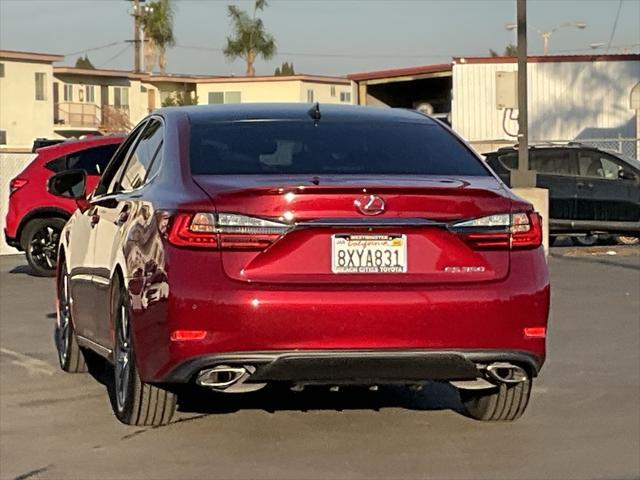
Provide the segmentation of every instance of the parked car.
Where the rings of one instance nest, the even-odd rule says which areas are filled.
[[[51,195],[46,188],[48,179],[55,174],[72,169],[83,169],[87,174],[87,185],[88,191],[96,185],[100,174],[125,136],[94,137],[78,141],[70,141],[39,149],[36,157],[23,171],[10,181],[10,190],[5,230],[5,237],[8,244],[26,253],[26,257],[34,274],[41,276],[54,276],[60,231],[77,206],[74,200]]]
[[[614,234],[622,236],[621,241],[634,243],[633,238],[640,236],[640,162],[615,153],[580,144],[538,145],[530,147],[529,154],[530,169],[537,171],[537,187],[549,189],[550,217],[550,235],[571,235],[575,243],[584,245],[596,243],[598,234]],[[518,168],[517,147],[507,147],[485,155],[488,163],[509,186],[510,171]]]
[[[459,389],[469,416],[483,420],[513,420],[521,416],[528,404],[532,382],[545,361],[545,341],[549,304],[549,285],[540,218],[529,203],[513,195],[470,148],[445,125],[415,111],[350,106],[262,105],[243,104],[160,109],[140,123],[117,151],[83,210],[76,211],[63,230],[58,263],[58,317],[55,335],[60,367],[67,372],[86,371],[85,348],[99,354],[115,365],[110,397],[116,417],[125,424],[154,425],[169,423],[176,406],[176,385],[194,384],[228,394],[256,390],[271,382],[285,383],[298,390],[308,385],[421,385],[429,381],[449,381]],[[83,201],[86,195],[84,171],[67,171],[50,178],[51,192]]]

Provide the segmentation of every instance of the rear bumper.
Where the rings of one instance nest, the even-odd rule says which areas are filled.
[[[5,243],[11,247],[15,248],[22,251],[22,247],[17,239],[10,236],[9,235],[7,229],[4,230]]]
[[[544,360],[529,352],[517,351],[481,350],[329,350],[325,351],[291,351],[230,353],[218,355],[207,355],[187,360],[175,367],[163,381],[170,383],[191,383],[201,370],[218,366],[242,367],[250,366],[256,368],[247,383],[282,382],[330,384],[371,384],[378,383],[385,384],[430,381],[470,380],[483,376],[478,367],[497,362],[508,362],[525,368],[531,376],[537,376]]]
[[[199,262],[171,262],[161,295],[150,293],[156,286],[145,286],[140,292],[130,284],[133,332],[140,375],[144,382],[185,382],[199,368],[235,355],[266,356],[266,361],[279,352],[287,352],[287,362],[292,362],[290,353],[304,352],[307,360],[294,362],[307,371],[308,354],[327,352],[334,358],[334,352],[348,353],[350,359],[353,352],[419,352],[419,356],[441,352],[471,352],[490,352],[498,362],[505,353],[522,352],[535,360],[524,362],[532,365],[532,372],[538,371],[545,358],[545,337],[526,336],[525,329],[546,327],[549,310],[549,281],[543,253],[541,249],[512,252],[510,276],[503,281],[464,285],[406,285],[344,286],[340,285],[284,286],[250,284],[229,280],[220,269],[219,258],[209,253],[191,253]],[[179,331],[198,332],[201,337],[190,340],[171,340],[172,333]],[[411,371],[411,365],[396,364],[394,376],[405,370]],[[323,369],[340,370],[331,363],[322,363]],[[420,379],[433,370],[419,371]],[[446,368],[444,377],[451,378]]]

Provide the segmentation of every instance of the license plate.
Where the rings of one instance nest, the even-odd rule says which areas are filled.
[[[361,235],[337,234],[332,236],[332,273],[403,273],[407,271],[407,244],[406,235]]]

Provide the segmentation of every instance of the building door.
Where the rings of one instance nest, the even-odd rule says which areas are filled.
[[[147,94],[148,92],[148,109],[149,113],[150,113],[156,109],[156,101],[155,90],[151,89],[148,89]]]
[[[103,107],[109,105],[109,95],[108,86],[103,85],[102,87],[101,85],[101,107]]]
[[[59,83],[57,82],[53,82],[53,110],[54,124],[58,124],[59,122],[59,105],[58,107],[59,99]]]

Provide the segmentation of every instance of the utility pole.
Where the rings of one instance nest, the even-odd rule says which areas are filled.
[[[518,169],[511,172],[511,187],[535,187],[536,183],[536,171],[529,171],[528,144],[528,115],[527,84],[527,31],[526,8],[526,0],[517,0],[517,46],[518,68],[517,82],[518,88]]]
[[[132,0],[133,4],[133,11],[132,15],[134,19],[134,38],[133,42],[134,50],[134,72],[137,73],[141,72],[141,57],[140,16],[141,11],[140,2],[144,2],[146,0]]]

